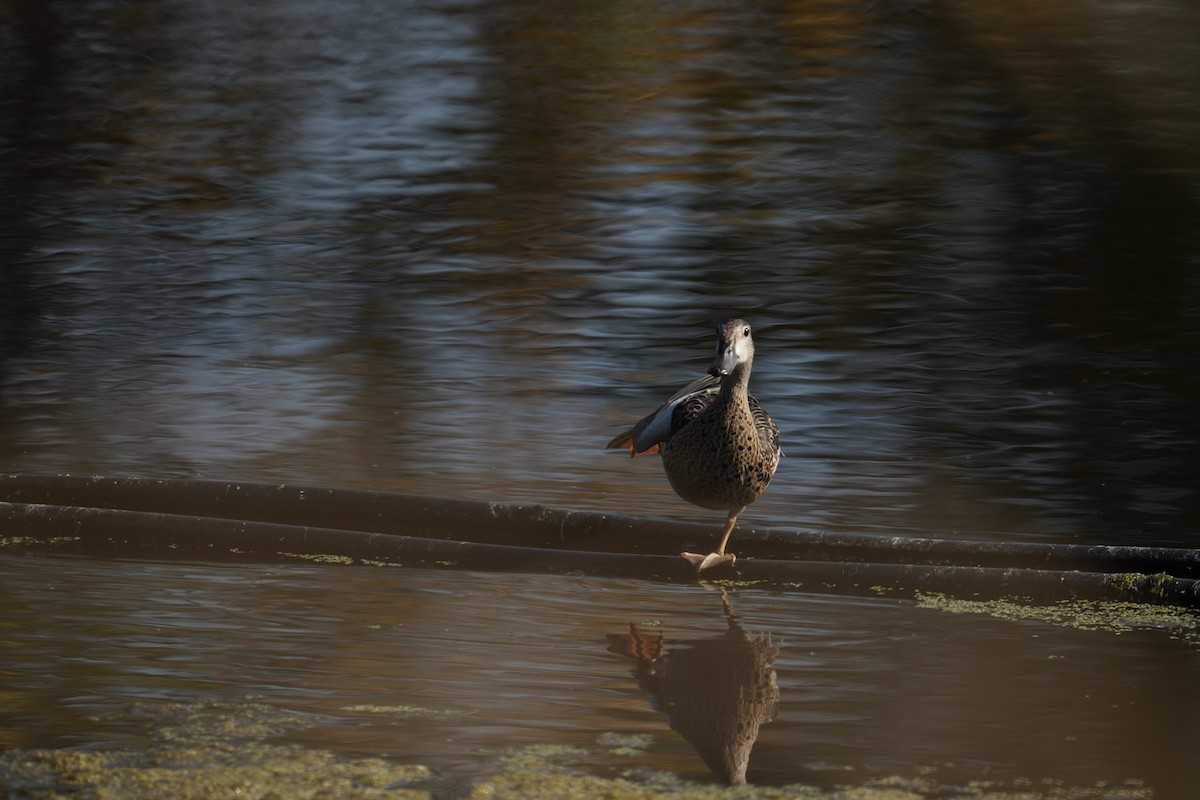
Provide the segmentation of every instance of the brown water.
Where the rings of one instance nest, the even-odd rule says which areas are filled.
[[[781,426],[787,458],[742,522],[910,535],[1195,546],[1200,537],[1200,239],[1200,10],[1184,2],[574,4],[472,0],[223,3],[86,1],[8,4],[0,17],[0,471],[209,477],[359,487],[720,522],[672,495],[655,459],[623,459],[602,444],[706,367],[713,323],[735,313],[754,323],[758,350],[752,389]],[[108,725],[111,710],[135,697],[228,697],[257,692],[328,715],[331,741],[442,765],[461,788],[480,754],[504,741],[595,740],[598,731],[655,731],[648,763],[703,774],[705,769],[635,691],[630,661],[606,651],[606,637],[649,615],[683,640],[724,629],[719,601],[702,589],[503,575],[5,561],[3,575],[21,654],[3,682],[9,745],[94,745],[138,739],[137,725]],[[898,604],[745,591],[734,599],[748,626],[779,638],[780,718],[764,726],[749,774],[754,781],[824,780],[841,769],[885,774],[953,760],[961,774],[1060,774],[1069,780],[1181,777],[1195,713],[1195,651],[1156,633],[1117,636],[951,616]],[[337,711],[361,703],[409,703],[466,712],[396,725]]]
[[[0,730],[5,747],[135,748],[147,745],[148,709],[167,701],[195,703],[254,699],[313,718],[295,740],[348,753],[381,755],[436,768],[435,789],[453,796],[496,769],[509,748],[550,743],[599,750],[588,768],[599,775],[646,768],[675,770],[692,780],[713,780],[694,748],[673,730],[635,678],[635,662],[609,649],[609,637],[628,633],[630,622],[658,621],[670,652],[713,646],[728,630],[719,593],[709,588],[615,580],[334,566],[202,566],[4,558],[4,638],[7,649]],[[762,725],[750,758],[749,781],[760,784],[851,784],[933,770],[947,784],[1052,779],[1083,787],[1142,778],[1169,798],[1197,778],[1194,678],[1200,663],[1195,634],[1175,626],[1111,633],[948,613],[903,602],[735,588],[729,601],[748,636],[771,635],[779,696],[776,716]],[[615,755],[596,746],[612,736],[640,737],[637,752]]]

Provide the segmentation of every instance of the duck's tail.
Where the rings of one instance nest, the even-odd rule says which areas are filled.
[[[655,443],[643,450],[639,451],[635,448],[634,438],[637,427],[628,430],[618,435],[608,442],[605,449],[614,449],[625,448],[629,450],[631,457],[641,454],[655,454],[660,452],[660,443]]]

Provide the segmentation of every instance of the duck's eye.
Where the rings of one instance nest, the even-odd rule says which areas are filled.
[[[743,330],[743,336],[747,336],[746,337],[750,336],[751,331],[749,326],[745,326]]]

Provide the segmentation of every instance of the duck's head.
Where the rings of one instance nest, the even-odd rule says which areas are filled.
[[[751,363],[754,355],[754,347],[749,324],[741,319],[731,319],[719,324],[717,330],[718,334],[716,356],[708,371],[710,375],[721,377],[732,374],[736,369],[748,367]]]

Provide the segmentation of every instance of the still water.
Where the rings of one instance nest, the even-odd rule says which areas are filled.
[[[754,392],[780,425],[786,455],[767,494],[742,515],[741,524],[969,538],[1195,546],[1200,542],[1200,82],[1200,5],[1182,2],[759,2],[629,3],[460,0],[277,0],[256,3],[83,1],[6,4],[0,22],[0,471],[264,480],[428,494],[720,522],[672,495],[656,460],[603,451],[605,441],[706,368],[715,321],[737,314],[756,326]],[[103,745],[136,741],[139,729],[112,722],[114,710],[134,699],[268,697],[321,716],[320,735],[344,748],[414,757],[469,785],[472,763],[504,742],[586,741],[604,732],[654,732],[646,764],[706,775],[690,745],[668,733],[609,638],[650,617],[675,641],[721,636],[726,627],[719,596],[697,587],[468,573],[9,561],[1,584],[20,656],[6,679],[5,746]],[[746,625],[778,642],[779,716],[762,727],[749,779],[836,783],[830,772],[886,775],[954,761],[954,777],[1045,775],[1075,781],[1182,778],[1195,710],[1195,651],[1163,635],[1084,632],[951,615],[896,603],[743,590],[730,599]],[[448,711],[396,724],[344,708],[404,704]]]
[[[551,744],[581,748],[588,771],[602,775],[642,769],[670,770],[693,782],[716,780],[684,733],[687,723],[662,711],[691,702],[712,710],[720,679],[702,670],[698,686],[684,675],[686,653],[702,651],[707,659],[731,636],[721,594],[709,587],[603,579],[341,566],[189,565],[3,558],[5,665],[0,733],[4,747],[134,748],[147,746],[152,709],[167,702],[208,703],[254,699],[305,716],[307,724],[276,735],[342,753],[379,755],[431,767],[438,794],[456,796],[490,773],[517,747]],[[747,778],[754,784],[859,785],[887,777],[913,778],[932,773],[946,786],[985,780],[1012,786],[1051,780],[1083,788],[1139,780],[1170,798],[1198,779],[1195,676],[1200,659],[1197,632],[1168,625],[1118,632],[951,613],[892,600],[848,598],[741,588],[727,592],[743,640],[769,642],[764,664],[778,690],[750,752]],[[638,663],[612,646],[635,624],[655,624],[671,657],[658,693],[638,676]],[[614,740],[637,744],[623,751],[598,745]]]

